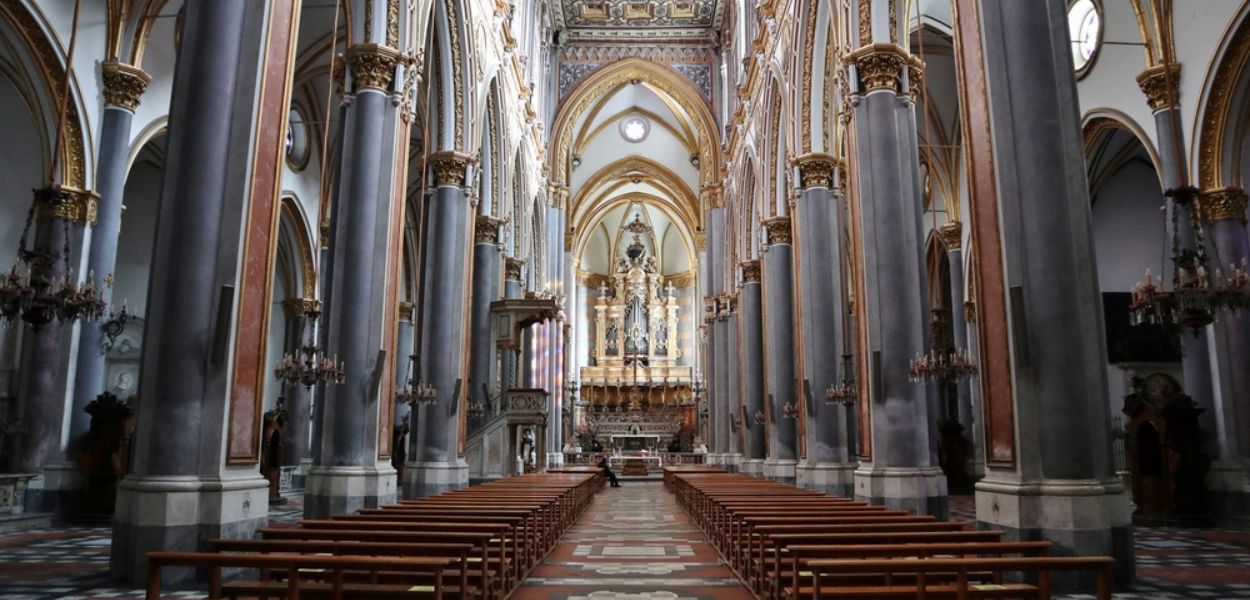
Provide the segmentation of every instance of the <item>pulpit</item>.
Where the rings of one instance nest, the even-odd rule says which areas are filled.
[[[91,417],[90,430],[78,463],[86,479],[81,513],[89,515],[111,515],[114,511],[117,484],[127,473],[130,435],[133,429],[133,408],[126,402],[121,401],[113,393],[105,392],[83,408]]]

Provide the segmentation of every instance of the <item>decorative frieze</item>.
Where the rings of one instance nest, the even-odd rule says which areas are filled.
[[[35,195],[36,217],[41,220],[52,219],[60,219],[73,223],[94,226],[97,216],[97,208],[99,196],[94,192],[58,185],[36,190]]]
[[[902,79],[905,75],[909,77],[909,85],[919,86],[923,66],[901,47],[895,44],[872,44],[861,48],[847,55],[846,62],[855,68],[858,75],[860,93],[867,93],[875,90],[884,89],[899,91]]]
[[[505,222],[504,220],[486,215],[477,215],[475,223],[475,244],[493,244],[497,242],[499,230]]]
[[[739,263],[742,273],[744,283],[759,283],[761,280],[761,265],[759,260],[744,261]]]
[[[510,256],[505,256],[505,280],[520,281],[522,277],[522,271],[526,261],[522,259]]]
[[[1246,224],[1247,218],[1247,194],[1242,188],[1228,187],[1202,191],[1199,196],[1199,200],[1203,214],[1208,222],[1212,223],[1223,220],[1235,220]]]
[[[348,48],[345,57],[351,73],[356,89],[369,88],[385,91],[389,90],[393,79],[400,54],[396,49],[379,44],[357,44]]]
[[[128,64],[115,61],[102,62],[102,71],[103,93],[106,106],[120,107],[133,112],[140,103],[141,97],[152,80],[151,76],[143,70]]]
[[[783,215],[762,220],[761,223],[765,228],[767,233],[768,244],[772,245],[783,244],[792,244],[792,239],[791,218]]]
[[[962,224],[958,221],[952,221],[942,225],[938,229],[938,233],[941,237],[943,243],[948,251],[960,249],[962,241]]]
[[[832,188],[834,172],[839,163],[838,159],[828,153],[806,153],[794,158],[793,161],[799,168],[802,186],[807,189],[820,187]]]
[[[1177,107],[1179,103],[1179,84],[1181,67],[1180,63],[1170,63],[1153,66],[1143,71],[1135,78],[1142,92],[1146,95],[1148,103],[1153,111]]]
[[[463,153],[452,151],[442,151],[431,155],[429,160],[435,176],[435,182],[437,186],[446,186],[463,187],[466,182],[466,172],[468,167],[473,161],[472,157]]]

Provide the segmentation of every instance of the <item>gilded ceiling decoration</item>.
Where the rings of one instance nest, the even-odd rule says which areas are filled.
[[[640,37],[651,37],[666,30],[678,34],[703,33],[720,26],[723,12],[723,0],[561,0],[561,10],[558,16],[560,26],[571,29],[630,29]]]

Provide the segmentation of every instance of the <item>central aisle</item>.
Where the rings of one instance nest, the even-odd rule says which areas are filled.
[[[519,587],[513,597],[518,600],[615,600],[677,599],[684,600],[750,600],[754,596],[738,580],[699,530],[694,527],[661,482],[626,482],[619,488],[605,487],[595,498],[590,507],[550,554]]]

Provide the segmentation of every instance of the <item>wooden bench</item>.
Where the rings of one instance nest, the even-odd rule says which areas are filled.
[[[853,598],[858,599],[881,598],[954,598],[961,600],[972,598],[1016,598],[1031,595],[1045,599],[1050,599],[1050,572],[1057,570],[1092,570],[1098,572],[1096,597],[1100,600],[1110,600],[1113,559],[1109,557],[1032,557],[950,558],[928,558],[919,560],[863,559],[817,559],[805,561],[813,575],[812,598]],[[825,586],[822,581],[825,574],[880,573],[884,580],[883,584],[870,586]],[[1002,583],[1002,573],[1015,572],[1037,575],[1037,583]],[[900,574],[914,574],[914,584],[896,585],[891,578]],[[929,580],[934,575],[953,574],[955,583],[931,584]],[[968,574],[979,571],[994,573],[993,581],[977,581]]]

